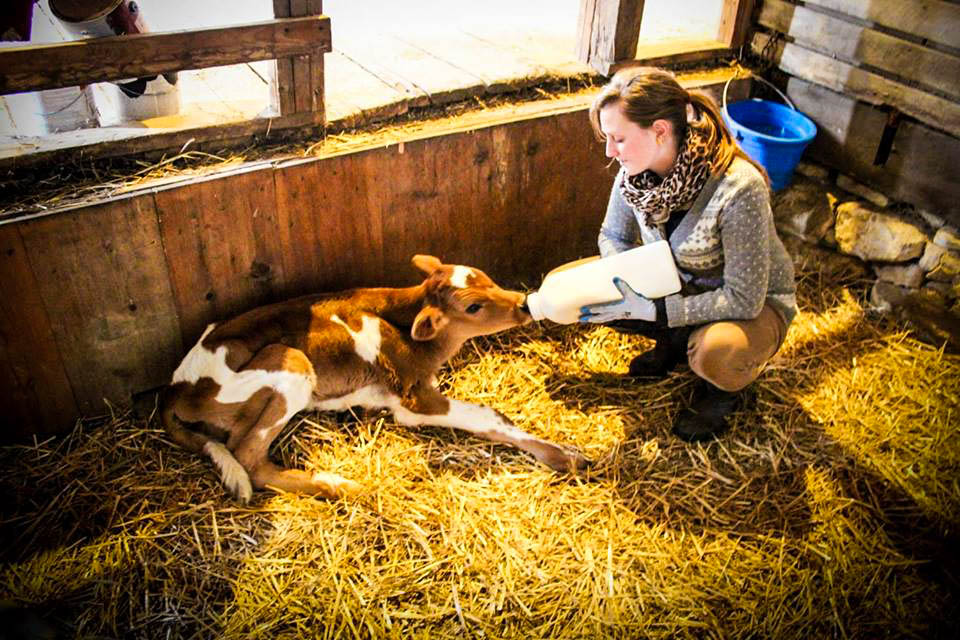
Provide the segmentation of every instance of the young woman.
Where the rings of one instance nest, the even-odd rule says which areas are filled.
[[[738,408],[740,392],[754,380],[782,343],[796,308],[793,264],[775,230],[771,211],[769,184],[765,171],[738,148],[713,101],[706,95],[685,90],[667,70],[644,68],[619,71],[597,96],[590,111],[591,124],[606,146],[606,155],[620,163],[599,235],[599,251],[603,257],[649,242],[668,239],[683,283],[682,292],[652,301],[631,290],[625,282],[614,280],[624,299],[582,308],[581,322],[604,323],[622,331],[653,337],[656,347],[632,360],[629,371],[634,376],[664,376],[684,360],[702,381],[690,405],[679,413],[672,429],[677,436],[690,441],[710,439],[725,428],[728,416]]]

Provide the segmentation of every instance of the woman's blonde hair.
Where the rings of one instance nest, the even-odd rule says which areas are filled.
[[[720,110],[710,96],[698,91],[688,91],[679,84],[673,74],[666,70],[650,67],[636,67],[618,71],[602,89],[592,103],[589,113],[590,122],[598,138],[605,140],[600,124],[600,111],[608,105],[620,103],[627,119],[644,128],[649,127],[659,118],[671,122],[678,145],[683,144],[688,126],[692,125],[704,137],[708,148],[714,149],[711,171],[715,174],[721,174],[726,171],[735,157],[741,157],[754,165],[769,184],[769,179],[764,168],[752,159],[740,149],[723,120]],[[694,120],[688,124],[688,105],[694,105]]]

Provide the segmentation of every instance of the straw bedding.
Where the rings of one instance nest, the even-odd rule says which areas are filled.
[[[597,328],[532,325],[470,343],[443,372],[441,385],[451,396],[493,405],[530,432],[581,447],[596,463],[584,478],[561,477],[514,450],[444,429],[409,430],[381,413],[302,414],[276,442],[273,456],[287,464],[338,473],[366,484],[367,493],[357,500],[335,502],[262,491],[245,507],[227,497],[211,465],[172,446],[154,416],[122,412],[81,425],[67,437],[1,451],[0,487],[3,493],[0,636],[51,637],[128,638],[949,638],[958,600],[956,534],[960,522],[959,357],[914,339],[908,328],[872,315],[865,306],[866,288],[853,262],[828,260],[809,251],[798,259],[802,310],[781,353],[753,387],[730,432],[714,443],[690,446],[669,435],[670,421],[692,390],[694,377],[685,367],[663,381],[636,381],[619,374],[646,339]]]

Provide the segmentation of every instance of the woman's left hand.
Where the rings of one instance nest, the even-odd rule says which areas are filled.
[[[628,283],[618,278],[614,278],[613,283],[621,293],[623,300],[611,302],[586,305],[580,309],[579,323],[606,323],[616,320],[626,319],[641,320],[652,322],[656,321],[656,307],[652,301],[633,290]]]

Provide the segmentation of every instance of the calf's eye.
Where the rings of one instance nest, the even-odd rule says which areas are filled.
[[[467,314],[474,314],[478,312],[482,308],[482,304],[478,303],[471,303],[466,309]]]

